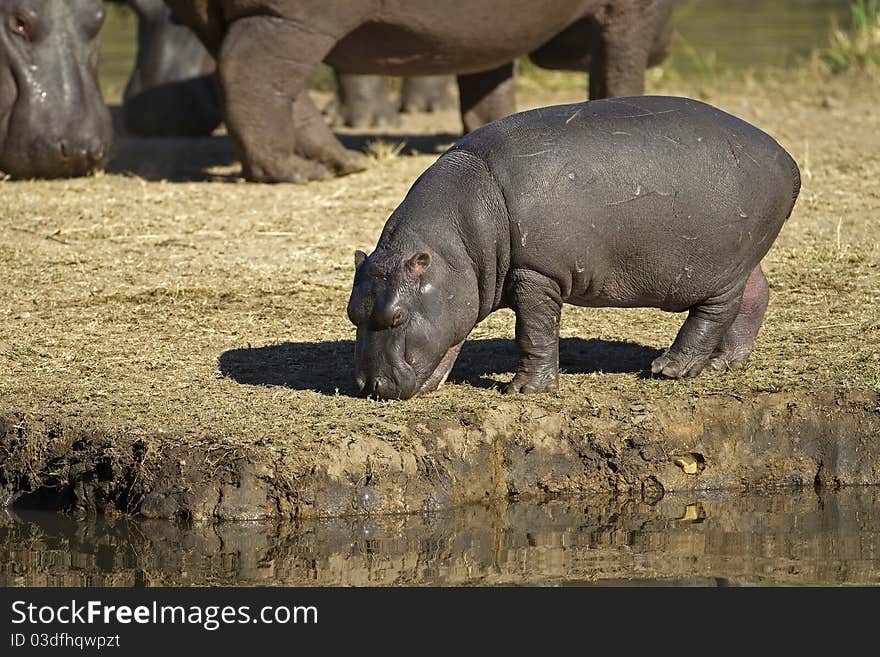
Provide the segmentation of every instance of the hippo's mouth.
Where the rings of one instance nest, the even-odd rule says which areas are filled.
[[[443,385],[447,378],[458,356],[464,341],[463,341],[450,348],[442,358],[437,366],[419,389],[417,394],[421,394],[433,391]]]

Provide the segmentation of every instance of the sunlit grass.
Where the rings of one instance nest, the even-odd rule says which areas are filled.
[[[852,0],[850,5],[851,25],[848,29],[842,29],[835,23],[830,34],[830,45],[819,52],[820,59],[835,74],[855,69],[875,72],[880,62],[880,0]]]

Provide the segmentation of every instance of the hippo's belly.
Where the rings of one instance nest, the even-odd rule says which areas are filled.
[[[542,11],[512,11],[509,6],[502,13],[499,2],[471,3],[457,12],[443,11],[433,17],[428,10],[422,10],[417,17],[406,16],[365,23],[341,39],[324,60],[341,72],[363,74],[408,75],[426,75],[456,73],[472,73],[491,69],[511,61],[516,57],[536,49],[577,20],[583,12],[583,2],[542,3]]]

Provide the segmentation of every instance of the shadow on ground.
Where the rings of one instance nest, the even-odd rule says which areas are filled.
[[[198,182],[223,181],[233,181],[240,178],[240,171],[232,144],[226,136],[219,135],[197,138],[140,138],[127,135],[117,135],[110,160],[106,168],[109,174],[133,175],[148,181]],[[211,171],[217,167],[231,167],[232,171]]]
[[[350,340],[293,343],[229,350],[219,356],[219,369],[221,374],[245,385],[280,386],[298,390],[310,390],[325,394],[357,395],[353,365],[354,342]],[[560,340],[560,369],[568,373],[646,373],[651,361],[661,354],[661,350],[630,342],[595,339],[565,338]],[[449,378],[452,384],[466,383],[474,387],[490,388],[504,385],[493,375],[513,373],[517,362],[516,350],[512,340],[494,338],[466,342]]]
[[[122,127],[121,109],[114,105],[111,109],[114,125],[114,145],[106,170],[109,174],[132,175],[149,181],[196,182],[224,182],[238,181],[242,175],[231,140],[224,134],[216,134],[208,137],[188,138],[140,138],[126,133]],[[336,135],[347,148],[366,152],[371,141],[383,141],[391,144],[404,143],[400,153],[404,155],[440,153],[460,136],[450,133],[425,134],[358,133],[343,132]]]

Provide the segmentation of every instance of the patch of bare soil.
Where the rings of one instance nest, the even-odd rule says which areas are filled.
[[[880,483],[878,424],[880,253],[876,232],[880,162],[880,87],[863,78],[819,79],[803,71],[703,89],[657,78],[651,91],[699,96],[766,129],[797,158],[804,187],[792,216],[763,264],[772,288],[770,306],[753,357],[745,370],[674,382],[646,376],[651,359],[671,342],[684,316],[651,310],[563,309],[560,391],[528,398],[503,398],[497,388],[513,376],[512,313],[499,311],[474,330],[446,387],[408,402],[382,403],[356,398],[352,372],[353,330],[344,314],[353,272],[353,250],[372,248],[387,217],[416,178],[461,129],[455,113],[406,117],[399,131],[343,134],[345,141],[375,154],[368,172],[299,186],[244,184],[225,137],[171,142],[120,139],[109,173],[88,179],[0,183],[0,485],[9,503],[141,512],[147,515],[237,518],[279,514],[332,515],[353,512],[414,511],[485,497],[612,489],[658,491],[694,487],[753,487],[794,483]],[[583,99],[579,87],[538,87],[523,84],[522,108]],[[377,142],[406,141],[401,152]]]

